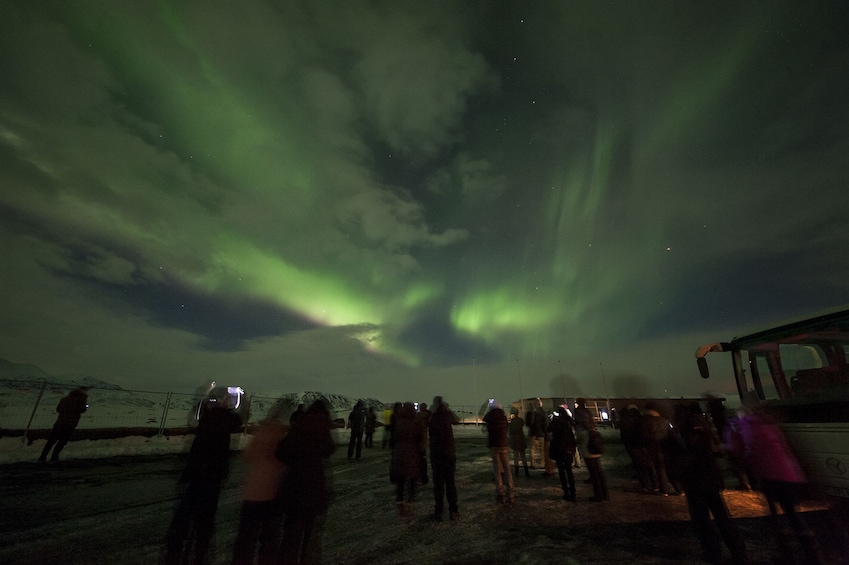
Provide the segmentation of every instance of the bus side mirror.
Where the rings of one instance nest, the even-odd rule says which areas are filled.
[[[697,357],[697,363],[701,377],[705,379],[709,378],[710,376],[709,368],[706,359],[703,357]]]

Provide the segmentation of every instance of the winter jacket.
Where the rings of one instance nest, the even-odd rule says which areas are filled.
[[[510,448],[515,451],[522,451],[526,450],[526,439],[524,435],[524,429],[525,423],[523,419],[516,414],[509,422],[508,427],[508,432]]]
[[[75,429],[78,424],[82,413],[86,412],[87,408],[87,393],[81,387],[68,392],[70,393],[59,401],[56,410],[59,414],[55,423],[55,427]]]
[[[230,446],[231,434],[236,432],[241,426],[241,421],[238,415],[227,408],[218,406],[213,406],[204,410],[198,425],[195,437],[190,449],[186,467],[179,482],[189,482],[197,480],[216,481],[223,481],[229,473]]]
[[[678,422],[673,432],[669,434],[670,441],[675,441],[679,448],[670,452],[670,464],[680,471],[680,479],[683,484],[684,490],[690,492],[710,492],[722,490],[724,486],[723,475],[717,463],[717,453],[714,448],[713,432],[709,420],[700,414],[691,413]]]
[[[453,412],[444,405],[440,405],[431,415],[428,429],[431,458],[444,458],[449,459],[456,458],[455,444],[453,432],[453,425],[458,424],[459,420]]]
[[[548,421],[546,413],[541,407],[536,407],[529,415],[529,421],[527,422],[529,429],[529,435],[533,437],[544,437],[546,434],[548,425]]]
[[[549,446],[549,454],[550,458],[556,461],[561,460],[571,460],[575,453],[577,444],[573,429],[573,424],[571,418],[565,414],[561,414],[553,419],[549,427],[551,438]]]
[[[348,422],[348,426],[353,434],[361,434],[364,430],[366,418],[366,413],[364,405],[359,401],[358,401],[349,415]]]
[[[507,432],[508,424],[506,416],[502,408],[493,408],[484,416],[483,421],[487,425],[488,441],[488,447],[493,448],[504,448],[508,447],[508,437]]]
[[[425,431],[421,421],[415,417],[415,413],[404,414],[406,409],[402,409],[402,415],[396,417],[393,434],[394,442],[390,472],[393,482],[402,479],[413,479],[420,477],[422,451],[425,446]]]
[[[740,434],[742,438],[745,450],[743,456],[748,468],[756,475],[763,479],[774,481],[794,483],[805,483],[806,479],[803,471],[779,427],[764,417],[755,415],[747,415],[740,419]]]
[[[281,495],[285,512],[315,514],[321,514],[327,510],[330,502],[330,493],[326,477],[325,460],[336,450],[331,434],[331,422],[328,413],[310,408],[277,447],[275,457],[288,466],[282,486]]]
[[[286,434],[286,428],[279,420],[263,420],[254,430],[250,441],[243,451],[241,456],[249,465],[248,473],[243,488],[243,499],[247,501],[266,501],[275,499],[279,493],[281,482],[286,466],[274,456],[276,449]]]
[[[642,415],[637,408],[630,407],[626,409],[619,421],[620,438],[624,446],[632,448],[636,448],[641,447],[643,443],[642,430]]]
[[[579,431],[586,431],[595,428],[595,421],[589,409],[585,407],[577,407],[574,412],[574,427]]]
[[[366,432],[374,432],[377,426],[377,415],[371,408],[366,415],[366,421],[365,428]]]

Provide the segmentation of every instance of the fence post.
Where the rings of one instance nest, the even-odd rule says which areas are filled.
[[[47,384],[47,382],[43,381],[41,389],[37,398],[30,417],[23,435],[22,440],[24,445],[26,445],[28,440],[28,432],[39,404],[42,397]]]
[[[167,394],[165,404],[161,418],[159,430],[157,436],[162,438],[168,412],[170,407],[170,403],[172,392],[169,391]]]

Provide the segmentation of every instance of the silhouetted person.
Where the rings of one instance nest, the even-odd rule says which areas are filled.
[[[316,400],[307,410],[298,423],[280,443],[275,456],[287,466],[286,476],[283,482],[281,494],[285,516],[282,546],[282,564],[320,563],[322,522],[330,503],[330,492],[328,486],[325,460],[334,452],[335,448],[331,434],[331,422],[328,408],[323,400]]]
[[[642,415],[637,406],[632,404],[627,407],[621,415],[618,422],[620,433],[620,438],[633,464],[642,492],[651,492],[654,487],[649,472],[642,431]]]
[[[394,414],[395,418],[394,428],[392,437],[394,442],[392,451],[390,475],[395,485],[396,503],[400,517],[412,515],[415,500],[416,484],[419,478],[421,469],[420,462],[421,454],[425,440],[425,431],[421,421],[417,419],[415,409],[412,403],[408,402],[402,405],[399,412]]]
[[[279,535],[282,527],[283,515],[280,496],[280,488],[285,466],[275,456],[276,449],[288,431],[276,413],[272,413],[258,424],[251,435],[251,440],[242,452],[241,456],[249,465],[247,476],[244,483],[239,528],[235,542],[232,565],[252,565],[256,554],[260,565],[275,563],[278,558],[280,543]]]
[[[358,461],[361,457],[363,442],[363,436],[365,429],[366,413],[364,404],[362,400],[358,400],[349,415],[348,420],[348,426],[350,429],[350,437],[347,452],[347,458],[349,461],[355,456]]]
[[[186,563],[201,564],[206,562],[206,557],[214,527],[218,501],[222,485],[229,472],[230,445],[231,435],[241,427],[241,419],[233,411],[233,400],[224,387],[216,387],[210,392],[201,415],[185,468],[178,482],[178,489],[181,495],[166,537],[166,550],[165,561],[166,565]]]
[[[289,419],[289,423],[290,427],[294,427],[297,423],[303,416],[305,412],[305,405],[302,403],[297,406],[295,411],[290,415]]]
[[[556,463],[564,499],[572,502],[576,501],[576,492],[575,481],[571,466],[577,446],[572,419],[562,406],[555,414],[549,426],[549,431],[551,435],[549,450],[550,458]]]
[[[653,493],[663,496],[668,495],[671,489],[668,479],[663,446],[663,442],[669,435],[669,422],[660,414],[658,405],[653,402],[648,402],[643,413],[643,437],[647,458],[648,467],[653,483]]]
[[[524,419],[519,416],[517,408],[511,408],[508,426],[508,434],[510,447],[513,453],[514,466],[516,477],[519,477],[519,462],[521,462],[524,468],[524,473],[526,477],[530,476],[526,454],[526,442],[523,429],[525,425]]]
[[[514,503],[514,484],[509,463],[509,445],[507,429],[508,423],[501,404],[494,400],[489,403],[489,409],[483,419],[487,427],[488,446],[490,449],[495,477],[497,500],[502,503],[508,503],[511,507]]]
[[[805,475],[781,430],[766,409],[759,407],[751,410],[741,410],[739,423],[744,449],[743,458],[747,466],[757,478],[759,488],[766,497],[782,555],[792,555],[791,528],[805,553],[805,565],[817,565],[822,563],[816,537],[798,510],[800,494],[807,482]],[[776,505],[780,505],[783,512],[783,519],[778,513]]]
[[[402,402],[395,402],[392,409],[384,412],[384,431],[382,443],[382,448],[387,446],[391,449],[394,445],[394,437],[393,439],[394,426],[397,416],[400,412],[402,407]]]
[[[457,491],[455,482],[456,466],[456,455],[453,431],[453,426],[459,423],[459,419],[449,408],[441,396],[436,396],[433,401],[433,410],[429,424],[429,440],[435,505],[433,519],[437,521],[442,521],[444,509],[444,497],[448,502],[450,519],[455,521],[459,516]]]
[[[55,446],[51,458],[51,462],[58,462],[59,456],[66,445],[78,424],[81,416],[88,409],[87,398],[87,388],[79,387],[72,390],[63,398],[58,403],[55,411],[59,414],[41,454],[38,461],[45,462],[50,451]]]
[[[420,461],[420,479],[423,485],[428,483],[428,465],[427,456],[428,434],[429,425],[432,414],[425,403],[421,403],[416,417],[420,420],[425,431],[425,441],[422,449]]]
[[[364,444],[366,448],[373,448],[373,438],[374,432],[377,427],[377,416],[373,406],[369,406],[366,416]]]
[[[592,485],[594,495],[588,500],[595,502],[608,501],[609,497],[605,474],[601,465],[601,453],[591,453],[589,446],[590,432],[595,430],[595,421],[583,398],[577,398],[574,418],[577,446],[589,472],[589,481]]]
[[[530,446],[530,464],[531,468],[542,468],[546,471],[546,459],[548,458],[544,448],[545,439],[548,423],[548,419],[546,414],[542,407],[542,401],[537,398],[536,405],[532,411],[528,413],[526,423],[528,427],[528,439]]]
[[[748,491],[752,491],[752,486],[747,468],[744,459],[745,448],[740,429],[739,417],[735,416],[728,419],[722,436],[723,442],[723,447],[728,457],[729,464],[737,480],[737,490]]]
[[[697,534],[707,560],[714,564],[723,563],[720,536],[730,552],[732,561],[735,565],[747,563],[745,543],[730,515],[721,494],[724,487],[722,473],[717,464],[710,423],[701,413],[698,403],[694,403],[686,409],[678,412],[673,436],[682,448],[675,453],[682,459],[676,463],[682,470],[682,482],[692,523]],[[715,525],[711,520],[712,513]]]

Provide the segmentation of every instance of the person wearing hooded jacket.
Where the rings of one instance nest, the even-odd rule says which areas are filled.
[[[327,479],[326,461],[336,449],[331,434],[331,421],[328,407],[321,398],[312,403],[298,423],[279,444],[275,452],[276,458],[287,466],[287,471],[281,486],[281,497],[285,514],[281,550],[282,562],[295,564],[304,563],[317,563],[321,561],[321,545],[320,540],[324,517],[331,503],[331,490]]]
[[[525,420],[519,416],[517,407],[511,407],[508,428],[508,432],[510,447],[513,453],[514,461],[514,469],[517,478],[519,475],[519,461],[523,465],[525,477],[530,477],[526,455],[526,441],[524,433]]]
[[[428,431],[435,507],[432,519],[441,523],[444,509],[444,497],[448,502],[450,519],[455,520],[459,517],[458,500],[455,478],[456,470],[456,455],[453,426],[459,424],[459,420],[440,395],[433,399],[433,409],[429,422]]]
[[[577,446],[572,419],[562,407],[555,414],[549,426],[549,431],[551,435],[549,455],[556,462],[564,499],[573,503],[576,499],[575,481],[571,465]]]
[[[717,564],[726,562],[722,555],[720,537],[728,549],[734,565],[745,565],[748,561],[745,543],[727,508],[721,493],[724,488],[723,474],[718,466],[712,446],[712,433],[709,421],[702,415],[698,403],[684,406],[676,412],[676,420],[672,436],[681,448],[672,455],[679,460],[675,462],[682,470],[681,478],[692,523],[707,560]]]
[[[591,453],[589,449],[589,439],[590,431],[595,430],[595,420],[586,405],[586,400],[582,398],[577,398],[574,419],[577,443],[577,447],[586,465],[589,475],[589,480],[593,488],[593,496],[589,500],[593,502],[609,501],[609,497],[605,473],[601,465],[601,453]]]
[[[186,465],[178,482],[178,488],[181,495],[166,536],[164,561],[166,565],[185,563],[205,563],[215,523],[215,518],[222,485],[229,473],[230,445],[231,435],[241,427],[241,418],[233,411],[232,398],[225,387],[216,387],[210,393],[202,410],[195,437],[190,449]]]
[[[56,445],[50,460],[58,463],[59,455],[66,445],[78,424],[82,414],[88,409],[87,398],[87,388],[79,387],[70,391],[68,395],[61,399],[56,408],[56,412],[59,414],[38,461],[41,463],[45,462],[50,451]]]
[[[367,416],[365,405],[362,400],[358,400],[349,415],[348,420],[348,426],[350,429],[350,436],[347,451],[347,458],[350,462],[355,455],[357,461],[361,458],[363,443],[363,435],[365,430],[366,416]]]
[[[546,466],[547,455],[544,448],[548,423],[548,419],[545,411],[542,407],[542,401],[538,398],[536,401],[537,405],[527,415],[528,417],[526,423],[528,427],[528,439],[530,446],[530,468],[542,468],[547,471]]]
[[[496,401],[491,401],[489,410],[482,420],[487,425],[488,445],[491,451],[493,468],[495,475],[497,499],[500,503],[514,504],[514,485],[509,463],[508,423],[501,404]]]
[[[401,407],[394,424],[392,452],[390,466],[390,478],[395,485],[396,503],[400,517],[413,516],[414,508],[416,487],[421,471],[420,459],[426,440],[425,429],[421,420],[417,418],[414,406],[411,402],[406,402]]]

